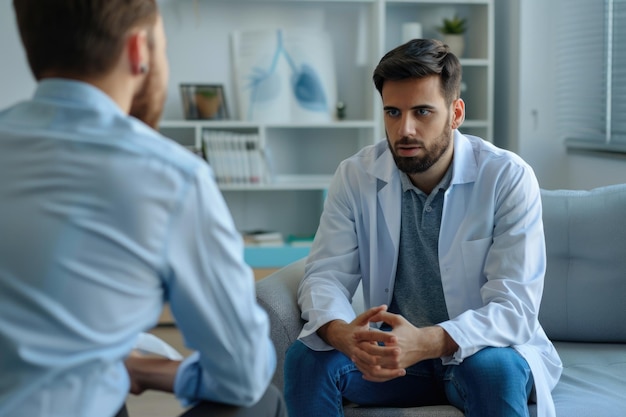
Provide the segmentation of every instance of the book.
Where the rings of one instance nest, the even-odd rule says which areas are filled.
[[[256,230],[245,232],[243,234],[244,243],[249,245],[262,246],[281,246],[285,244],[284,239],[282,233],[276,231]]]
[[[266,184],[272,182],[267,156],[268,152],[261,140],[258,133],[240,133],[209,129],[204,129],[202,136],[207,161],[211,166],[214,172],[216,181],[220,184]]]
[[[313,243],[313,241],[315,236],[314,234],[312,235],[289,235],[286,240],[286,243],[292,246],[301,247],[310,247]]]

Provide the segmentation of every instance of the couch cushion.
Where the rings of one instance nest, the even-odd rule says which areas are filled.
[[[270,335],[275,347],[277,359],[277,367],[272,382],[282,390],[284,385],[284,378],[283,367],[287,350],[296,339],[304,323],[300,316],[300,310],[297,304],[297,290],[300,280],[304,273],[305,257],[284,267],[256,283],[256,294],[259,305],[265,309],[270,321]]]
[[[589,191],[571,190],[542,190],[543,217],[548,260],[543,298],[540,313],[540,321],[551,340],[594,342],[626,342],[626,183],[593,189]]]
[[[552,393],[558,416],[576,417],[604,416],[609,417],[626,416],[626,344],[613,344],[557,342],[555,344],[563,363],[564,369],[562,377]]]
[[[423,407],[401,408],[379,407],[368,407],[348,406],[344,408],[344,413],[345,417],[463,417],[463,413],[455,407],[447,405],[440,406],[431,406]]]

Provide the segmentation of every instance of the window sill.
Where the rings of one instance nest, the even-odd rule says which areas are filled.
[[[626,158],[626,143],[606,143],[597,141],[593,141],[577,139],[565,139],[565,145],[568,151],[599,156],[600,155],[623,157]]]

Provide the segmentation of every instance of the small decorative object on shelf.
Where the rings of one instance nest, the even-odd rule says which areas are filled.
[[[456,15],[452,18],[444,18],[442,26],[438,27],[438,31],[443,35],[443,42],[449,46],[451,52],[459,58],[463,55],[464,49],[464,34],[467,29],[467,20]]]
[[[338,101],[336,107],[336,115],[338,120],[344,120],[346,116],[346,106],[344,102],[342,101]]]
[[[181,84],[180,88],[185,119],[190,120],[223,120],[229,118],[223,88],[223,86],[218,84]]]

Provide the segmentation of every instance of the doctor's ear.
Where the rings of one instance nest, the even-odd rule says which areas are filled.
[[[457,98],[452,104],[452,113],[451,128],[456,129],[461,126],[465,119],[465,103],[461,98]]]

